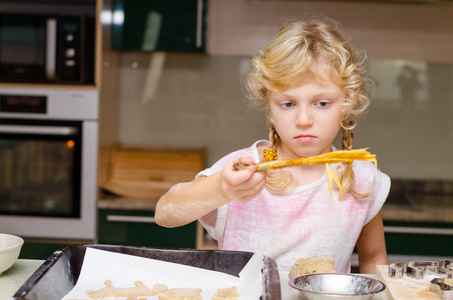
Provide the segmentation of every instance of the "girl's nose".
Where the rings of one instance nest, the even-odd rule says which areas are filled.
[[[311,114],[309,110],[307,109],[300,109],[296,119],[296,125],[303,126],[309,126],[313,125],[313,119]]]

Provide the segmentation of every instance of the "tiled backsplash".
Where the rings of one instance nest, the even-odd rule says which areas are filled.
[[[160,146],[207,146],[207,165],[211,165],[222,156],[234,150],[249,146],[257,139],[267,139],[267,129],[263,112],[254,112],[247,107],[242,92],[241,81],[251,57],[174,53],[165,53],[163,68],[157,78],[152,68],[153,54],[145,53],[126,52],[120,54],[119,79],[119,141],[125,144]],[[431,189],[432,182],[453,180],[453,103],[453,63],[432,63],[424,61],[392,60],[371,61],[371,71],[375,76],[376,94],[368,112],[359,121],[355,134],[354,148],[369,147],[369,151],[377,155],[379,168],[393,179],[395,189],[399,180],[415,180],[400,186]],[[108,64],[104,64],[104,73],[110,72]],[[452,191],[451,184],[446,184],[445,190]],[[418,180],[426,180],[426,184],[419,184]],[[405,70],[409,76],[403,78]],[[411,73],[408,68],[416,71]],[[407,94],[406,86],[410,87]]]

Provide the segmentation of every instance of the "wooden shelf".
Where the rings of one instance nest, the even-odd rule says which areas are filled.
[[[27,88],[31,89],[35,88],[40,89],[62,89],[81,90],[98,90],[98,88],[94,85],[72,85],[64,84],[60,85],[56,84],[43,84],[21,83],[6,83],[2,82],[1,84],[0,82],[0,88],[4,87],[5,88],[23,88],[27,89]]]

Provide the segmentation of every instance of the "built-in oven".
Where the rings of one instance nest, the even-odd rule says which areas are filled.
[[[94,1],[30,0],[1,0],[0,5],[0,82],[46,83],[59,84],[94,84],[95,32]]]
[[[94,240],[96,236],[97,170],[98,136],[98,90],[77,89],[5,88],[1,87],[0,92],[0,231],[25,237],[88,240]]]

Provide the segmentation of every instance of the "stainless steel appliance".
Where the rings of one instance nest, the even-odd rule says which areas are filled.
[[[96,236],[97,165],[98,141],[98,91],[94,89],[77,89],[9,88],[0,87],[0,231],[25,237],[93,240]]]
[[[62,1],[2,0],[0,4],[0,82],[50,83],[59,84],[94,84],[95,33],[95,17],[93,13],[95,9],[86,9],[86,3],[79,1]]]

